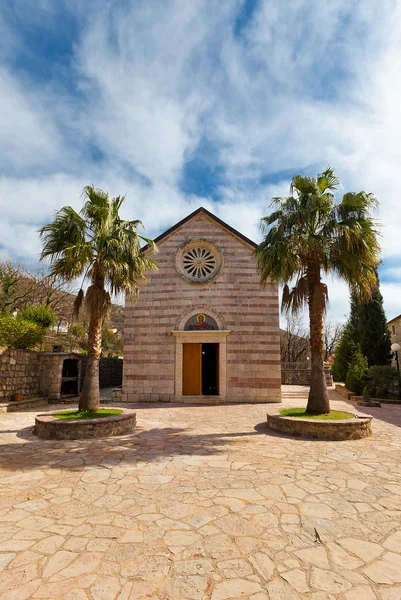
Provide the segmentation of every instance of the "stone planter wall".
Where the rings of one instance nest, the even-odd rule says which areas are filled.
[[[8,401],[13,399],[13,394],[17,392],[22,394],[26,397],[31,397],[39,394],[38,360],[38,353],[34,351],[10,349],[0,349],[0,401]]]
[[[271,415],[267,414],[267,424],[269,428],[288,435],[326,440],[340,440],[359,439],[367,437],[372,434],[371,423],[371,417],[365,415],[351,419],[332,421],[325,421],[309,420],[305,418],[287,417],[280,414]]]
[[[68,420],[57,419],[48,414],[38,415],[35,420],[34,434],[45,439],[54,439],[65,440],[95,438],[101,438],[110,436],[123,435],[134,431],[136,424],[136,413],[128,409],[124,409],[122,414],[113,416],[94,419]]]

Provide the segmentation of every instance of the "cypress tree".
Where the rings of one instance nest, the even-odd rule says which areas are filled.
[[[378,282],[377,287],[369,301],[363,302],[359,302],[354,292],[351,296],[351,312],[349,322],[353,339],[359,344],[362,354],[367,357],[369,367],[375,365],[386,365],[390,364],[391,356],[391,337],[387,325],[387,321],[383,305],[383,301]]]

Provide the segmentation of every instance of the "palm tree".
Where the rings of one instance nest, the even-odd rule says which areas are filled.
[[[142,223],[138,220],[123,220],[118,213],[125,197],[110,198],[106,192],[89,185],[83,189],[82,197],[86,200],[79,214],[71,206],[67,206],[56,212],[54,221],[38,230],[43,241],[42,260],[50,257],[51,273],[58,276],[65,281],[71,281],[83,276],[82,285],[75,301],[75,313],[77,314],[84,301],[89,315],[87,368],[79,403],[79,410],[98,411],[100,404],[99,381],[99,359],[101,354],[102,334],[102,326],[111,306],[111,294],[129,293],[138,292],[138,283],[146,281],[146,271],[157,270],[155,262],[141,251],[141,241],[149,245],[151,249],[156,250],[154,242],[138,234],[137,229]],[[85,294],[82,288],[86,279],[90,282]]]
[[[356,289],[361,299],[368,299],[377,285],[376,269],[379,262],[380,248],[377,238],[379,233],[376,224],[372,218],[372,211],[378,204],[373,194],[362,192],[357,193],[349,192],[344,195],[340,203],[333,194],[340,182],[330,166],[315,178],[296,175],[292,180],[289,197],[272,199],[273,212],[260,220],[260,227],[265,237],[256,250],[262,285],[270,281],[284,283],[282,302],[282,312],[298,312],[307,305],[309,313],[311,361],[311,382],[307,408],[308,413],[330,413],[329,401],[324,372],[323,318],[328,300],[327,286],[322,280],[322,275],[332,273]],[[290,290],[289,283],[295,284]]]

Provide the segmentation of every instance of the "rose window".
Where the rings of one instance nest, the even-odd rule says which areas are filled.
[[[217,276],[221,267],[221,254],[213,244],[206,240],[197,240],[187,244],[182,248],[180,248],[176,256],[176,267],[181,276],[193,283],[207,283]]]
[[[184,269],[189,276],[197,278],[204,278],[210,276],[216,265],[216,260],[210,249],[197,247],[198,248],[193,248],[186,252],[183,257],[183,265]]]

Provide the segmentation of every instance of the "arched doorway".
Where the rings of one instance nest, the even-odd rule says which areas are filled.
[[[219,344],[214,342],[183,343],[183,361],[182,394],[185,396],[213,396],[219,394]],[[201,312],[190,317],[185,325],[184,331],[199,332],[206,332],[218,330],[217,324],[215,320],[207,314]]]
[[[190,397],[215,397],[217,401],[224,399],[226,392],[226,359],[227,337],[230,332],[226,330],[220,315],[211,309],[200,307],[197,311],[186,312],[180,320],[180,330],[172,331],[176,338],[176,376],[175,391],[176,395],[185,397],[190,401]]]

